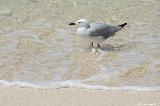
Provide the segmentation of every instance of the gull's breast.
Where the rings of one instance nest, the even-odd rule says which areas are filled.
[[[86,37],[88,36],[89,37],[88,31],[87,28],[85,28],[81,27],[83,28],[78,28],[77,33],[79,35]]]
[[[83,38],[92,42],[99,43],[105,40],[102,36],[91,36],[90,29],[81,27],[82,28],[78,28],[77,33],[79,35]]]

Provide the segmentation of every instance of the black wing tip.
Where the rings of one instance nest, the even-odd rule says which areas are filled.
[[[128,24],[126,23],[122,24],[117,26],[120,26],[122,28]]]

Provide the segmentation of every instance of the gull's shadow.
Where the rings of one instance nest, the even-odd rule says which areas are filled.
[[[101,50],[106,51],[121,51],[125,45],[116,45],[104,44],[103,46],[102,44]]]

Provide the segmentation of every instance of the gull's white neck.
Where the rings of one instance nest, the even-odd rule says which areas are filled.
[[[83,27],[79,27],[77,31],[77,34],[82,35],[87,35],[88,33],[87,29],[89,28]]]

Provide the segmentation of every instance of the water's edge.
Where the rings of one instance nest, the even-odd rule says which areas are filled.
[[[27,82],[13,81],[11,82],[3,80],[0,80],[0,86],[18,87],[27,88],[43,89],[53,89],[68,88],[76,88],[85,89],[98,90],[113,91],[154,91],[152,92],[156,91],[160,91],[160,86],[154,86],[150,87],[146,86],[130,86],[114,87],[104,86],[98,85],[94,86],[96,85],[89,85],[81,83],[77,83],[76,81],[76,83],[70,80],[66,81],[59,82],[49,83],[47,84],[49,85],[38,85],[31,83]]]

